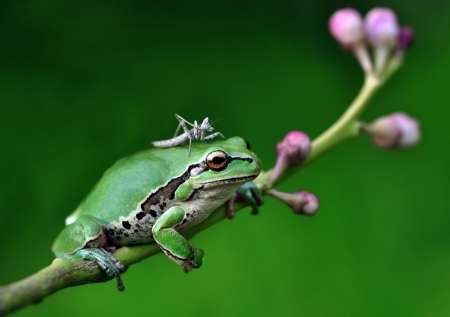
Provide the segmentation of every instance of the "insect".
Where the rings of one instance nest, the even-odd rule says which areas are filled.
[[[176,119],[180,122],[176,130],[173,138],[166,140],[151,142],[155,147],[166,148],[174,147],[180,145],[189,139],[189,152],[188,157],[191,153],[192,140],[209,141],[213,139],[219,135],[223,138],[225,138],[222,133],[216,132],[210,135],[206,136],[206,133],[214,130],[214,128],[212,127],[208,117],[204,119],[200,126],[195,119],[193,124],[189,122],[177,114],[175,114]],[[177,135],[179,131],[180,127],[183,127],[184,133],[178,136]],[[189,124],[193,128],[189,130],[185,124]]]

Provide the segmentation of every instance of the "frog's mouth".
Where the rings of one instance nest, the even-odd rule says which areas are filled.
[[[255,179],[259,174],[260,173],[257,174],[248,176],[236,177],[214,181],[208,182],[203,183],[202,186],[211,187],[215,187],[213,186],[220,185],[230,183],[234,184],[239,183],[243,183],[248,182]]]

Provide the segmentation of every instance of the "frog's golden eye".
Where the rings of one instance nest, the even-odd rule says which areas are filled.
[[[209,168],[214,171],[219,171],[225,169],[228,163],[227,154],[222,151],[213,151],[208,154],[206,158],[206,163]]]

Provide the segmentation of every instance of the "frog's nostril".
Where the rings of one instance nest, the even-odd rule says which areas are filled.
[[[253,161],[253,159],[252,158],[248,158],[249,163],[252,163]]]

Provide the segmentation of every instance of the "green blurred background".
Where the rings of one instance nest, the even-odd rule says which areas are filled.
[[[41,304],[20,310],[15,316],[176,316],[450,316],[450,215],[448,206],[449,172],[449,40],[448,4],[442,0],[360,1],[290,1],[133,1],[1,1],[0,6],[0,134],[2,150],[0,157],[0,240],[0,286],[21,279],[50,264],[53,258],[50,248],[65,219],[104,172],[117,159],[150,146],[149,142],[170,137],[176,128],[175,112],[189,120],[211,118],[216,129],[228,136],[239,135],[247,139],[267,170],[275,163],[274,145],[290,130],[300,129],[314,138],[338,118],[361,87],[363,75],[353,56],[343,52],[327,31],[328,18],[336,9],[352,6],[365,13],[374,6],[389,6],[397,12],[401,24],[411,25],[416,31],[416,45],[407,53],[405,65],[376,96],[363,116],[368,121],[395,111],[404,111],[421,120],[423,139],[418,147],[399,152],[377,150],[365,136],[337,148],[279,187],[287,191],[308,190],[319,196],[322,205],[316,217],[308,218],[294,215],[287,207],[269,198],[257,218],[247,210],[239,213],[234,221],[223,221],[192,239],[206,251],[205,265],[199,270],[185,276],[182,269],[160,254],[131,267],[123,277],[127,290],[119,294],[113,282],[70,288],[48,297]]]

